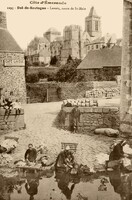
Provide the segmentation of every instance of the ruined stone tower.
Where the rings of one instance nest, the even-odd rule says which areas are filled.
[[[101,21],[99,16],[97,15],[94,7],[93,6],[90,10],[89,14],[85,19],[85,31],[87,31],[89,33],[90,37],[93,37],[93,39],[97,38],[101,36]]]
[[[132,135],[132,0],[124,0],[123,5],[123,39],[122,56],[122,60],[121,79],[121,94],[120,113],[120,121],[121,119],[120,126],[120,130],[125,133],[131,133]]]
[[[7,29],[6,14],[7,13],[1,12],[0,13],[0,88],[5,90],[10,93],[12,91],[15,97],[21,101],[21,102],[25,102],[26,100],[26,93],[25,74],[25,68],[24,53]]]

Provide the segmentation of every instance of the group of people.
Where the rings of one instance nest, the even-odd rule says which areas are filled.
[[[7,121],[7,120],[11,113],[11,112],[13,108],[16,112],[16,115],[20,114],[21,110],[21,102],[18,101],[18,99],[15,99],[12,91],[8,94],[6,91],[4,94],[1,94],[0,101],[0,107],[4,108],[5,110],[4,119],[6,123]]]
[[[55,168],[56,170],[60,168],[66,169],[66,171],[70,170],[70,169],[74,168],[75,163],[73,154],[72,153],[69,146],[66,146],[65,150],[60,152],[55,162]],[[28,147],[28,148],[25,153],[25,160],[27,164],[34,163],[38,162],[37,161],[37,158],[38,152],[33,146],[33,144],[29,144]],[[44,160],[42,158],[41,163],[43,167],[46,164]]]
[[[75,162],[73,154],[71,151],[69,146],[66,146],[65,150],[61,151],[57,157],[55,164],[55,169],[63,168],[67,171],[74,168],[75,164]],[[128,157],[128,154],[125,154],[123,150],[124,145],[126,145],[127,141],[125,140],[120,140],[122,141],[115,142],[112,147],[109,157],[109,162],[114,161],[119,161],[119,163],[121,163],[123,158],[126,157]],[[30,144],[29,143],[27,151],[25,153],[25,161],[28,163],[36,162],[37,156],[37,150],[32,146],[34,145]]]

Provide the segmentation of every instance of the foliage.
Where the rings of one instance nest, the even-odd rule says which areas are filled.
[[[39,81],[39,77],[38,74],[34,73],[35,74],[28,74],[26,77],[26,82],[29,83],[34,83]]]
[[[70,58],[71,59],[68,59],[66,64],[62,66],[58,72],[57,71],[56,77],[56,81],[59,82],[71,82],[75,81],[73,82],[77,81],[77,71],[76,69],[79,64],[80,64],[81,60],[79,59],[74,59],[74,60]]]
[[[50,65],[56,65],[56,64],[58,60],[56,56],[54,56],[51,58]]]
[[[79,75],[77,78],[77,71],[76,69],[79,64],[80,64],[81,60],[79,59],[74,59],[74,60],[70,57],[69,57],[66,64],[58,68],[58,72],[54,71],[42,71],[30,73],[26,74],[26,82],[30,83],[34,83],[39,81],[39,79],[43,79],[47,78],[48,81],[67,82],[74,82],[81,81],[85,78],[84,77],[83,75]]]
[[[41,70],[38,74],[39,79],[41,79],[48,78],[48,74],[42,71]]]

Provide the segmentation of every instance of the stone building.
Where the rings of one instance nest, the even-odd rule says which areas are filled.
[[[121,46],[119,42],[119,39],[117,42],[116,35],[114,34],[108,34],[107,32],[107,34],[101,37],[97,38],[93,40],[89,43],[88,42],[87,48],[87,52],[91,50],[98,50],[106,47],[110,48],[114,46]]]
[[[25,66],[24,53],[15,40],[9,32],[7,28],[6,13],[2,12],[0,12],[0,88],[4,90],[9,93],[12,91],[14,96],[22,102],[26,102],[26,93],[25,74]]]
[[[61,53],[63,45],[63,39],[62,41],[61,37],[59,41],[55,41],[51,42],[50,47],[51,57],[54,57],[55,56],[60,58],[61,57]]]
[[[82,28],[80,26],[76,25],[65,26],[63,33],[63,46],[61,54],[61,62],[64,63],[66,62],[69,55],[74,59],[76,58],[81,59],[82,59],[86,56],[87,52],[87,45],[88,45],[90,41],[90,37],[88,33],[86,31],[82,31]]]
[[[111,81],[116,80],[117,76],[119,76],[121,72],[121,62],[122,48],[120,47],[116,47],[116,46],[112,48],[105,48],[98,50],[89,51],[87,55],[77,68],[77,72],[78,76],[80,76],[86,81]]]
[[[47,38],[48,41],[51,42],[55,41],[57,37],[58,39],[61,35],[61,33],[54,28],[52,27],[50,28],[44,33],[44,37]]]
[[[89,33],[90,37],[95,39],[96,38],[102,37],[100,36],[102,35],[101,28],[101,19],[97,14],[94,7],[93,6],[90,10],[89,14],[85,19],[85,31]]]
[[[70,25],[72,26],[67,26],[64,28],[63,37],[63,46],[61,54],[61,61],[65,63],[67,59],[69,56],[69,55],[73,58],[80,58],[81,56],[81,34],[82,30],[81,30],[80,26],[76,25]]]
[[[48,64],[49,64],[51,55],[50,50],[50,42],[44,37],[35,37],[30,43],[27,48],[26,57],[27,55],[27,60],[30,65],[38,65],[42,66],[42,65],[44,66]]]
[[[51,59],[55,57],[63,64],[65,64],[69,56],[71,56],[74,60],[74,58],[83,59],[87,54],[90,50],[101,49],[105,47],[109,47],[110,48],[114,46],[117,46],[122,43],[118,39],[118,43],[115,34],[107,34],[104,36],[102,36],[101,25],[101,19],[97,14],[94,7],[92,7],[88,15],[85,19],[85,28],[83,32],[83,30],[79,25],[75,25],[65,26],[63,32],[63,36],[61,36],[61,33],[53,27],[48,29],[43,35],[44,38],[47,39],[50,45],[50,51]],[[37,63],[38,56],[34,56]],[[42,52],[46,54],[45,57],[47,57],[47,52],[44,51]],[[39,65],[39,60],[38,63]]]
[[[123,3],[124,7],[123,14],[123,35],[122,54],[122,60],[121,79],[121,94],[120,113],[120,129],[122,132],[127,134],[128,132],[131,136],[132,132],[132,0],[124,0]]]
[[[87,54],[90,50],[97,50],[101,49],[105,47],[109,47],[110,48],[114,46],[118,46],[117,40],[115,34],[107,34],[103,36],[102,37],[101,24],[101,19],[97,14],[94,7],[93,6],[90,10],[89,14],[85,19],[85,31],[82,30],[80,26],[76,25],[67,26],[64,28],[63,35],[63,46],[61,55],[61,59],[62,63],[65,63],[69,55],[73,58],[76,58],[83,59]]]

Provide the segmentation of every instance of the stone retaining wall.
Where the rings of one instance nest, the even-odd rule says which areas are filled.
[[[27,83],[27,95],[30,99],[30,102],[33,103],[43,102],[47,101],[47,98],[45,96],[48,88],[48,94],[49,96],[48,101],[55,102],[53,101],[58,101],[66,99],[72,99],[83,98],[85,95],[87,90],[88,91],[93,89],[94,88],[98,89],[96,88],[102,89],[107,87],[108,88],[119,88],[119,87],[116,82],[112,81],[99,82],[94,82],[90,81],[88,82],[66,83],[52,82],[38,83]],[[57,89],[60,88],[60,93],[57,93]]]
[[[22,129],[26,128],[25,127],[24,118],[24,111],[22,108],[20,114],[18,115],[17,116],[15,110],[12,110],[10,115],[9,116],[7,120],[7,123],[4,118],[5,112],[6,111],[2,108],[0,108],[0,134],[10,131],[16,131]]]
[[[88,133],[95,130],[97,128],[108,128],[119,129],[119,108],[117,107],[79,107],[79,109],[81,113],[79,127],[79,132],[84,133]],[[65,124],[65,128],[69,130],[71,129],[71,112],[73,108],[74,107],[64,107],[64,111],[66,111],[67,115],[66,114]]]

